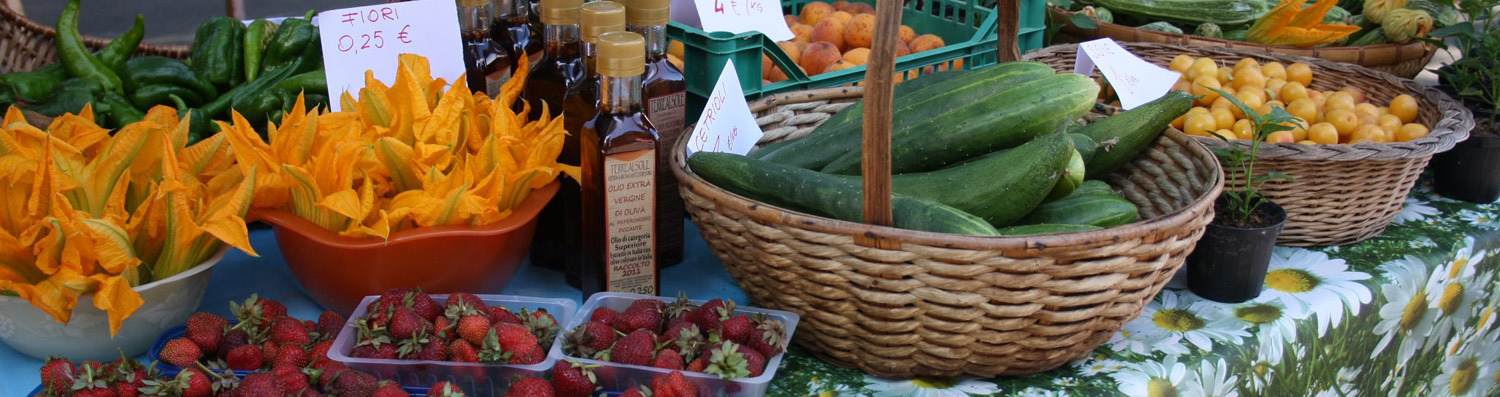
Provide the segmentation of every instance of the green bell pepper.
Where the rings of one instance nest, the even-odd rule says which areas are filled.
[[[122,68],[121,77],[126,91],[135,91],[144,86],[151,85],[169,85],[180,86],[192,90],[195,98],[199,98],[198,102],[216,97],[218,92],[214,85],[195,74],[187,65],[175,59],[153,56],[135,58],[127,61]]]
[[[243,51],[245,28],[243,24],[237,20],[222,16],[216,16],[199,26],[191,50],[190,69],[205,80],[221,88],[226,88],[239,85],[245,81],[243,62]]]
[[[141,109],[149,109],[157,105],[169,105],[173,103],[169,95],[176,95],[189,105],[196,105],[204,102],[203,98],[193,91],[185,87],[167,84],[149,84],[141,87],[130,94],[130,103]]]
[[[35,103],[45,99],[54,87],[70,77],[61,63],[56,63],[35,71],[12,73],[0,75],[0,93],[14,94],[14,99]],[[144,35],[144,18],[138,15],[131,29],[121,34],[94,55],[110,69],[118,69],[137,49]]]
[[[258,77],[261,71],[261,63],[267,39],[273,36],[278,27],[275,23],[263,19],[252,22],[247,28],[244,38],[243,49],[244,71],[246,81],[253,81]]]
[[[58,51],[58,55],[65,69],[70,76],[87,78],[99,81],[105,90],[119,92],[122,83],[118,75],[109,67],[91,53],[85,46],[77,28],[79,13],[79,0],[70,0],[55,25],[57,33],[54,42]]]
[[[264,50],[261,67],[262,73],[266,73],[289,65],[292,61],[303,58],[309,46],[318,47],[318,31],[305,19],[294,18],[283,21]]]
[[[22,107],[46,116],[55,117],[67,113],[79,113],[86,104],[94,101],[96,97],[106,91],[101,83],[95,80],[86,78],[72,78],[59,83],[43,101],[35,105]]]
[[[140,121],[145,117],[144,113],[133,105],[120,94],[112,91],[106,91],[97,99],[97,103],[107,104],[108,108],[102,113],[107,123],[105,125],[112,128],[122,128],[128,124]]]

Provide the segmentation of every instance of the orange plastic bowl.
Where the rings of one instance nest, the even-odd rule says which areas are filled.
[[[498,223],[477,227],[428,227],[405,230],[392,234],[389,239],[344,237],[286,211],[274,210],[255,210],[250,218],[272,224],[278,247],[288,266],[303,288],[326,309],[351,314],[364,296],[379,294],[391,288],[419,286],[428,293],[468,292],[473,293],[497,293],[514,277],[523,263],[534,235],[537,215],[558,190],[560,183],[554,182],[532,192],[510,215]]]

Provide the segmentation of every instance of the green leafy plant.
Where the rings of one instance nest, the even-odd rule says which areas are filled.
[[[1216,154],[1230,169],[1238,169],[1245,179],[1245,183],[1242,189],[1237,191],[1226,190],[1222,193],[1228,201],[1222,219],[1232,226],[1248,226],[1252,215],[1260,206],[1270,202],[1261,192],[1261,187],[1267,182],[1274,180],[1296,181],[1292,176],[1279,172],[1271,172],[1258,176],[1254,172],[1255,164],[1261,147],[1270,135],[1282,131],[1290,131],[1294,129],[1295,118],[1282,107],[1271,107],[1269,114],[1261,114],[1241,102],[1234,96],[1214,88],[1206,87],[1228,100],[1239,109],[1251,120],[1254,137],[1247,143],[1241,144],[1231,141],[1229,137],[1213,134],[1226,143],[1226,148],[1215,149]]]
[[[1489,110],[1489,121],[1494,124],[1500,116],[1500,64],[1494,61],[1500,54],[1500,16],[1495,10],[1500,6],[1500,0],[1463,0],[1458,3],[1458,11],[1468,23],[1458,23],[1431,31],[1430,36],[1436,40],[1427,40],[1453,55],[1455,60],[1433,71],[1441,76],[1444,82],[1455,90],[1461,98],[1473,106]]]

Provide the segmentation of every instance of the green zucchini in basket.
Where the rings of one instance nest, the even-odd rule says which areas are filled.
[[[894,89],[894,95],[899,98],[908,96],[920,90],[933,85],[946,79],[950,79],[972,71],[966,70],[953,70],[933,73],[897,85]],[[840,110],[825,120],[823,124],[836,124],[848,122],[862,123],[862,101],[852,104]],[[781,148],[792,145],[797,140],[785,140],[783,141],[760,147],[750,152],[747,156],[751,158],[759,159]],[[830,131],[830,128],[817,131]]]
[[[1071,131],[1091,138],[1098,145],[1093,154],[1086,163],[1086,179],[1098,179],[1110,174],[1133,159],[1144,149],[1149,146],[1174,119],[1185,113],[1192,107],[1194,96],[1184,91],[1172,91],[1162,97],[1125,112],[1120,113]]]
[[[1224,26],[1249,24],[1267,13],[1276,0],[1096,0],[1097,4],[1107,7],[1117,13],[1134,16],[1140,18],[1175,22],[1193,25],[1209,22]]]
[[[1017,223],[1021,224],[1072,224],[1097,226],[1103,228],[1113,227],[1135,222],[1139,217],[1139,210],[1134,204],[1116,194],[1101,181],[1088,181],[1089,184],[1104,185],[1102,192],[1098,187],[1076,190],[1072,194],[1060,199],[1044,203],[1033,210]]]
[[[1052,134],[1038,138],[1016,148],[989,155],[963,165],[929,172],[907,173],[892,176],[892,192],[922,198],[949,205],[979,217],[998,227],[1012,224],[1041,204],[1064,174],[1070,160],[1077,153],[1072,148],[1072,141],[1064,134]],[[849,180],[860,180],[859,176],[843,176]]]
[[[686,160],[692,171],[714,185],[751,199],[782,207],[851,222],[863,222],[863,195],[860,181],[726,153],[697,152]],[[983,219],[950,206],[928,200],[894,193],[891,200],[894,226],[903,229],[956,234],[987,236],[997,235],[996,229]]]

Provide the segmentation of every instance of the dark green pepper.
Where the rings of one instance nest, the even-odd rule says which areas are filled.
[[[324,69],[318,69],[313,71],[300,74],[293,76],[282,81],[276,85],[276,89],[290,92],[294,95],[299,92],[305,92],[311,94],[319,94],[327,92],[326,75]]]
[[[119,92],[122,84],[118,75],[109,67],[92,54],[85,46],[77,28],[79,13],[79,0],[70,0],[55,25],[57,33],[54,41],[60,60],[68,74],[72,76],[92,79],[98,81],[105,90]]]
[[[201,100],[214,98],[219,94],[213,84],[201,78],[190,70],[188,66],[180,61],[168,58],[152,56],[134,58],[126,62],[122,68],[121,77],[126,91],[134,91],[143,86],[160,84],[180,86],[193,90],[195,97]]]
[[[273,36],[278,27],[275,23],[261,19],[253,22],[247,27],[244,39],[243,49],[244,71],[246,81],[252,81],[259,76],[261,69],[261,63],[267,39]]]
[[[112,91],[106,91],[98,98],[97,102],[108,105],[107,111],[102,112],[107,123],[104,125],[114,128],[121,128],[128,124],[137,122],[144,118],[145,114],[140,110],[134,106],[121,95]]]
[[[262,59],[261,70],[263,74],[287,66],[293,61],[302,58],[306,52],[308,46],[317,46],[317,30],[306,19],[292,18],[283,21],[266,47]]]
[[[38,104],[24,108],[46,116],[55,117],[67,113],[79,113],[85,105],[91,102],[105,91],[102,84],[94,80],[85,78],[72,78],[64,81],[55,86],[51,94]]]
[[[55,63],[39,70],[0,75],[0,92],[14,94],[14,99],[30,102],[38,102],[46,98],[55,86],[70,77],[61,63]],[[144,34],[144,19],[138,15],[132,28],[117,37],[95,54],[99,60],[112,69],[118,69],[136,50]]]
[[[152,84],[143,86],[131,93],[130,98],[131,103],[141,109],[149,109],[157,105],[168,105],[173,103],[169,95],[175,95],[182,99],[187,105],[197,105],[203,103],[203,98],[193,91],[181,86],[166,84]]]
[[[239,113],[247,121],[258,129],[268,120],[271,112],[283,109],[284,98],[281,94],[272,90],[258,92],[256,95],[244,97],[234,102],[233,106],[233,110]]]
[[[190,69],[205,80],[221,88],[232,87],[244,83],[243,50],[245,26],[237,20],[222,16],[216,16],[199,26],[191,50],[191,58]]]
[[[198,137],[198,139],[212,135],[215,131],[210,131],[216,128],[209,120],[220,119],[225,119],[231,106],[242,103],[247,104],[246,110],[250,102],[249,98],[265,93],[272,94],[273,98],[280,99],[276,95],[275,85],[295,74],[295,71],[317,66],[305,66],[305,59],[298,59],[278,70],[270,70],[255,80],[235,87],[191,112],[190,137]],[[190,138],[190,143],[197,141]],[[187,113],[181,113],[185,118]]]

